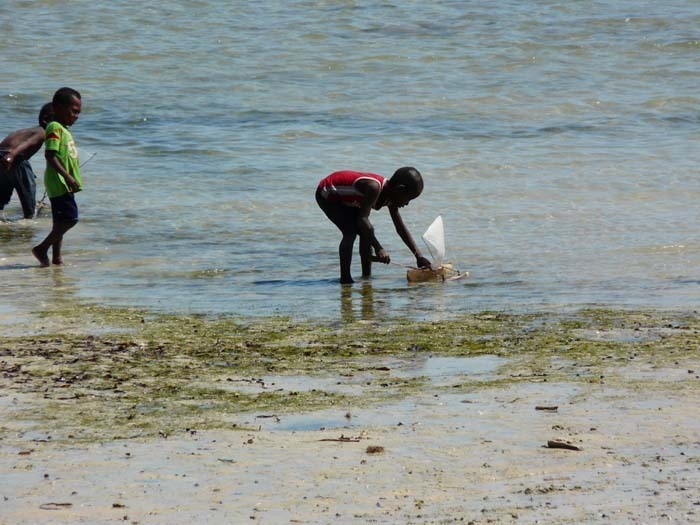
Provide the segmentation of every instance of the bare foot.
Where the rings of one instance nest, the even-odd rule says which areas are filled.
[[[60,258],[52,258],[52,261],[51,261],[53,265],[59,265],[57,266],[63,265],[62,258],[58,257]]]
[[[50,262],[46,252],[42,252],[37,248],[39,247],[34,247],[31,251],[33,252],[32,253],[39,262],[41,267],[48,267],[50,266]]]

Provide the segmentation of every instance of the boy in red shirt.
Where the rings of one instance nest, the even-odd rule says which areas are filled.
[[[340,268],[340,282],[344,284],[354,282],[350,272],[353,248],[356,236],[360,235],[360,253],[363,277],[371,277],[371,264],[373,259],[386,264],[390,263],[390,258],[375,236],[373,227],[369,220],[370,211],[387,206],[397,232],[403,241],[415,256],[418,267],[430,267],[430,261],[422,255],[401,217],[399,209],[420,195],[423,189],[423,181],[419,172],[410,166],[398,169],[389,180],[377,174],[357,172],[348,170],[335,172],[320,181],[316,191],[316,199],[319,206],[330,220],[339,228],[343,236],[339,246]],[[371,257],[374,249],[375,256]]]

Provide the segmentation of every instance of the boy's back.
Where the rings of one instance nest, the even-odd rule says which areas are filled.
[[[44,130],[40,125],[32,128],[21,129],[11,133],[0,142],[0,211],[10,202],[13,191],[17,191],[25,218],[33,218],[36,211],[36,177],[28,160],[42,147],[44,139]]]
[[[13,190],[16,190],[21,203],[25,218],[32,218],[36,210],[36,177],[28,160],[43,146],[45,135],[44,128],[53,117],[53,103],[46,103],[39,112],[39,125],[34,127],[21,129],[7,135],[0,143],[0,211],[10,201]]]
[[[40,126],[29,128],[21,129],[11,133],[0,142],[0,152],[2,152],[2,160],[6,167],[12,164],[16,160],[28,160],[40,149],[43,144],[45,134],[44,129]],[[19,146],[24,144],[27,146],[22,151],[18,153],[16,158],[9,154]]]

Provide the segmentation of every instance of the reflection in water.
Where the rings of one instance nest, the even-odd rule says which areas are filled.
[[[12,222],[0,221],[0,245],[4,248],[9,248],[10,245],[15,245],[13,248],[17,246],[23,249],[27,246],[32,246],[32,239],[34,234],[34,230],[30,221],[16,221]],[[29,248],[26,249],[28,252]]]
[[[374,295],[371,281],[367,280],[360,283],[359,290],[352,286],[344,285],[340,287],[341,294],[340,299],[340,303],[341,317],[344,322],[353,322],[357,320],[373,320],[375,315],[374,306]],[[356,317],[353,294],[360,294],[360,314],[358,319],[357,315]]]
[[[73,266],[65,267],[53,266],[49,268],[40,268],[35,264],[31,266],[12,263],[4,268],[0,265],[0,288],[3,292],[3,300],[0,306],[0,332],[4,335],[12,333],[16,329],[18,334],[50,330],[54,326],[53,322],[42,316],[43,312],[55,310],[70,312],[74,310],[81,302],[76,300],[82,275]],[[6,274],[10,278],[5,280]],[[61,323],[60,318],[55,321]]]
[[[52,286],[45,287],[47,294],[45,298],[48,303],[54,306],[62,305],[66,305],[74,298],[77,288],[77,279],[64,271],[62,267],[58,266],[53,266],[50,270]]]

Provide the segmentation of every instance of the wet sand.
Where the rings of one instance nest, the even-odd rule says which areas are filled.
[[[608,355],[601,365],[555,357],[548,372],[541,372],[526,355],[461,357],[430,356],[416,360],[388,355],[372,362],[372,377],[389,382],[408,376],[425,378],[419,392],[362,406],[341,405],[308,411],[252,411],[222,415],[224,424],[215,429],[183,428],[175,432],[138,435],[125,439],[79,440],[62,421],[53,435],[51,420],[38,425],[21,417],[22,412],[47,402],[52,392],[20,392],[7,383],[0,391],[0,409],[4,417],[0,454],[0,524],[127,522],[137,524],[224,523],[700,523],[700,384],[697,349],[668,357]],[[368,377],[329,374],[311,377],[278,374],[240,383],[249,390],[273,389],[287,393],[319,389],[360,390]],[[586,333],[590,339],[629,338],[630,334],[623,330]],[[567,443],[580,450],[547,448],[549,441]],[[644,335],[645,342],[669,329],[660,325],[654,336]]]

